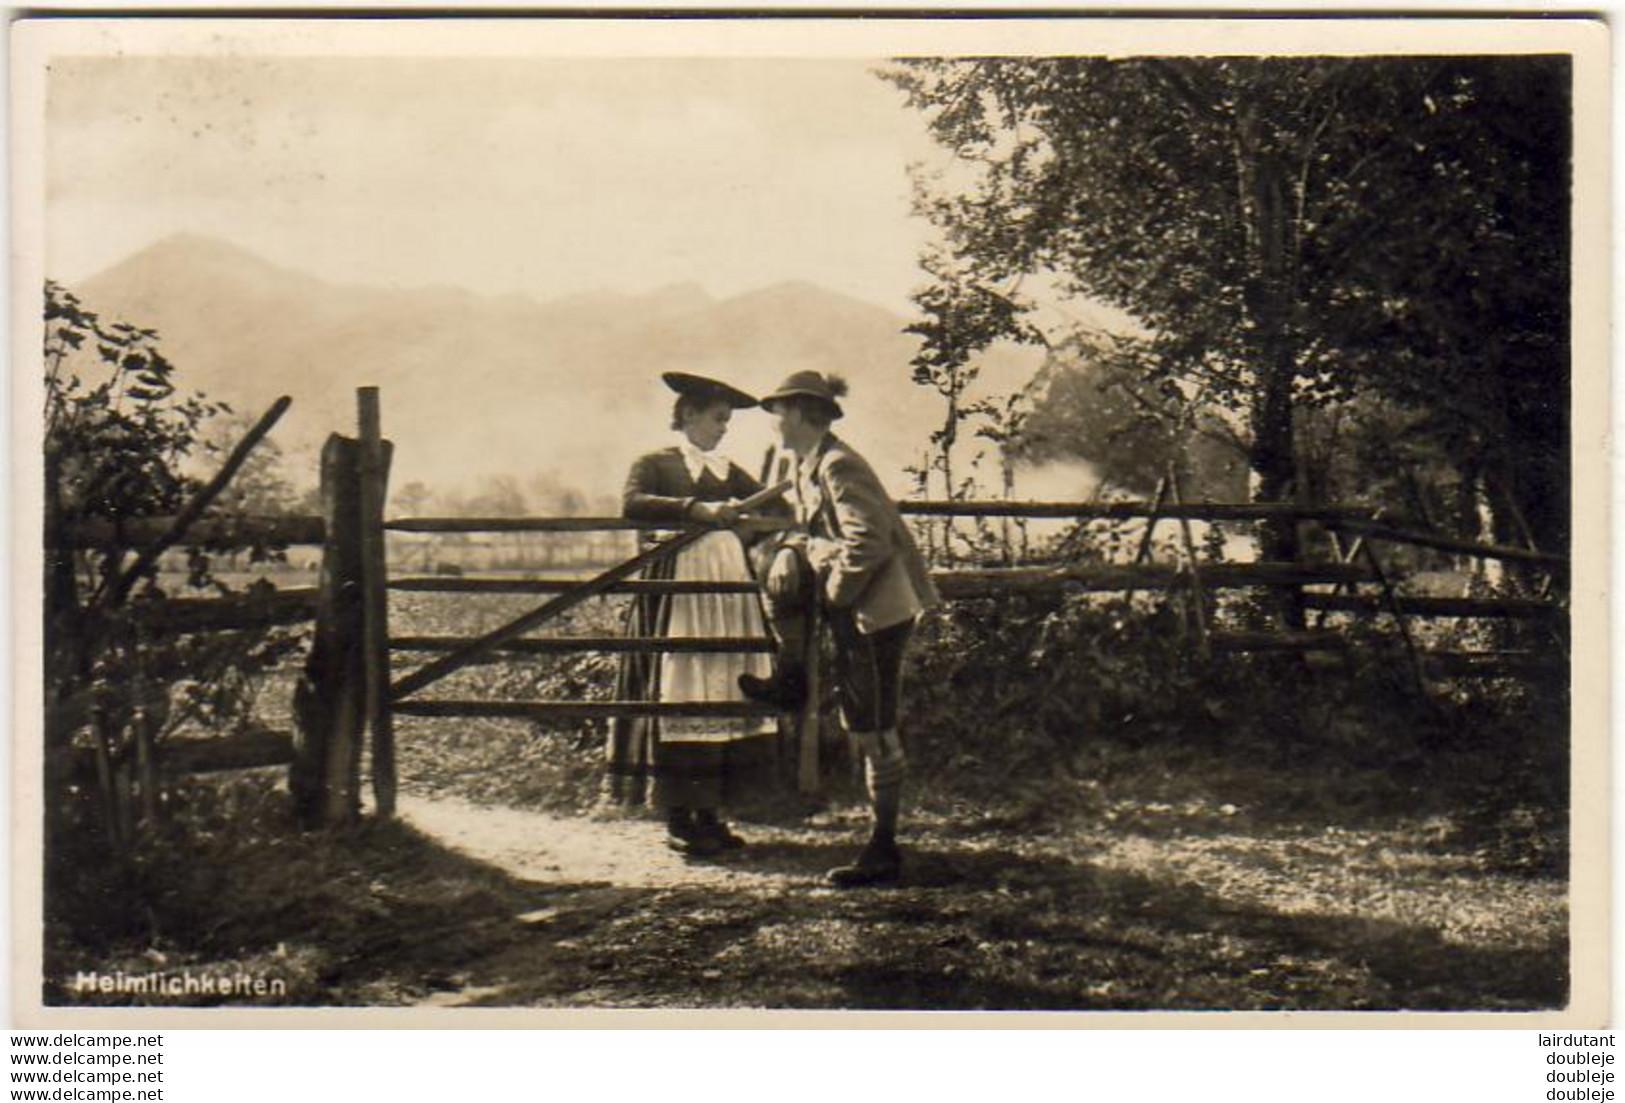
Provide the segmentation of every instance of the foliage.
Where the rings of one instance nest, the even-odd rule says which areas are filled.
[[[1177,615],[1164,603],[1130,610],[1124,602],[1100,602],[1084,596],[1057,600],[1012,596],[957,602],[922,624],[919,641],[910,653],[909,685],[936,687],[936,693],[915,695],[910,702],[910,727],[922,749],[921,760],[956,778],[996,778],[1001,785],[1012,776],[1045,776],[1074,769],[1078,752],[1100,733],[1133,720],[1146,738],[1172,724],[1194,673],[1188,663],[1194,649],[1177,647]],[[965,717],[979,718],[968,728]]]
[[[174,516],[199,491],[199,481],[186,470],[215,420],[229,408],[177,389],[175,367],[160,353],[155,332],[122,322],[104,323],[68,290],[48,281],[45,290],[45,442],[47,513],[46,639],[48,804],[55,829],[83,826],[91,811],[77,796],[89,788],[76,772],[81,750],[94,754],[102,825],[117,841],[128,842],[138,808],[150,819],[163,803],[155,761],[161,741],[181,727],[198,723],[220,732],[245,723],[262,675],[289,656],[296,638],[288,631],[243,631],[204,635],[169,634],[153,627],[148,616],[168,598],[157,560],[131,562],[134,548],[118,538],[91,549],[74,549],[65,535],[100,521],[115,533],[131,521]],[[186,588],[224,594],[230,589],[213,575],[211,555],[195,549],[188,558]],[[274,551],[251,549],[254,559],[275,555]]]
[[[1466,465],[1489,466],[1538,531],[1546,521],[1561,531],[1563,450],[1567,274],[1567,63],[1560,59],[1401,58],[909,59],[887,73],[957,160],[958,174],[920,184],[916,207],[942,231],[950,255],[935,265],[936,282],[919,296],[927,317],[966,323],[925,325],[923,361],[951,366],[997,339],[1028,337],[1027,311],[1008,309],[1025,278],[1051,279],[1062,294],[1097,299],[1132,314],[1142,335],[1120,341],[1119,355],[1148,393],[1214,406],[1246,428],[1245,443],[1260,500],[1291,500],[1297,488],[1295,419],[1302,410],[1344,402],[1371,387],[1434,417],[1431,432]],[[1290,526],[1272,526],[1264,548],[1273,559],[1295,557]]]
[[[953,474],[953,449],[958,440],[961,423],[977,411],[965,404],[965,393],[978,376],[979,368],[970,357],[982,344],[978,334],[1014,332],[1020,308],[1018,302],[979,286],[960,283],[939,261],[927,260],[926,267],[938,280],[912,296],[923,317],[905,329],[921,337],[919,350],[911,362],[913,382],[934,389],[943,399],[946,407],[943,425],[931,433],[930,444],[935,451],[932,466],[942,474],[945,497],[951,499],[960,496],[961,489]]]
[[[1362,642],[1356,667],[1318,673],[1269,655],[1201,657],[1177,603],[1159,597],[1125,600],[1081,595],[1044,600],[1016,595],[954,603],[925,621],[908,656],[907,684],[936,688],[910,694],[906,723],[911,755],[929,790],[978,803],[1028,800],[1056,814],[1089,809],[1093,786],[1130,787],[1149,800],[1213,799],[1218,776],[1230,776],[1229,793],[1244,794],[1253,815],[1283,823],[1380,822],[1436,814],[1452,825],[1450,841],[1502,869],[1544,875],[1560,873],[1566,850],[1567,779],[1566,707],[1543,682],[1503,680],[1417,692],[1404,652],[1376,629],[1350,629]],[[1219,624],[1247,612],[1215,611]]]
[[[156,347],[157,332],[118,322],[106,326],[63,287],[47,281],[45,302],[46,422],[45,449],[58,484],[64,517],[118,520],[131,517],[163,515],[177,511],[196,483],[181,472],[181,465],[196,446],[199,429],[207,419],[230,408],[197,396],[179,396],[173,378],[174,368]]]

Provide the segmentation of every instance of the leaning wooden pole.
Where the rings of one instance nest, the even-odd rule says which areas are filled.
[[[1380,562],[1371,544],[1363,543],[1361,550],[1381,588],[1385,604],[1404,644],[1415,688],[1422,701],[1431,701],[1420,655],[1391,579]]]
[[[1146,525],[1133,562],[1137,566],[1146,562],[1151,558],[1154,548],[1154,533],[1159,520],[1161,511],[1166,503],[1169,487],[1168,477],[1166,473],[1160,478],[1156,487]],[[1131,587],[1123,593],[1125,603],[1132,602],[1135,592]]]
[[[371,735],[371,773],[376,812],[382,818],[395,813],[397,789],[394,737],[390,693],[389,646],[387,604],[387,565],[384,520],[389,455],[382,437],[379,392],[375,386],[358,389],[358,416],[361,448],[360,479],[363,637],[366,713]]]
[[[794,720],[797,739],[797,788],[802,794],[813,794],[822,791],[822,781],[820,760],[821,716],[823,694],[820,643],[821,620],[815,601],[806,619],[807,639],[805,645],[807,688],[806,701]]]
[[[106,598],[107,604],[119,606],[144,573],[157,563],[161,555],[183,537],[189,528],[228,485],[247,460],[254,447],[266,436],[290,406],[293,399],[283,395],[275,401],[235,447],[212,479],[197,491],[170,522],[168,528],[138,553],[134,562],[115,576],[109,576],[92,602]]]

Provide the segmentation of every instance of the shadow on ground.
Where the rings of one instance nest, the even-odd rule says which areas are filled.
[[[1523,949],[1474,949],[1422,927],[1353,915],[1293,915],[1225,900],[1191,884],[1096,868],[1085,857],[1019,855],[999,846],[917,849],[902,887],[842,893],[823,887],[816,877],[851,853],[850,843],[817,839],[767,845],[736,861],[748,870],[784,874],[791,881],[650,890],[571,889],[558,899],[559,913],[473,971],[484,1006],[770,1007],[878,1009],[1526,1009],[1561,1005],[1566,1000],[1566,947],[1559,943]]]
[[[854,853],[851,826],[776,826],[740,857],[656,884],[584,879],[563,868],[550,878],[524,877],[449,847],[401,822],[384,822],[343,834],[257,833],[251,842],[218,841],[209,853],[171,853],[151,875],[169,888],[145,931],[53,940],[46,1002],[143,1002],[134,996],[81,996],[59,981],[77,969],[245,968],[287,980],[286,1004],[566,1007],[1141,1010],[1288,1009],[1537,1009],[1565,1002],[1567,947],[1560,939],[1474,948],[1426,926],[1328,909],[1298,915],[1219,895],[1190,880],[1107,867],[1099,862],[1101,839],[1059,833],[1041,839],[1006,831],[926,835],[912,850],[903,886],[840,893],[823,885],[821,874]],[[564,832],[594,831],[588,819],[539,817]]]

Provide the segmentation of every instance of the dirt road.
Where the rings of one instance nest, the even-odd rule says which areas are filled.
[[[821,872],[850,855],[862,821],[852,809],[788,825],[744,825],[753,846],[725,862],[690,863],[665,849],[658,824],[482,806],[457,798],[406,797],[404,819],[431,840],[527,886],[526,903],[507,917],[513,934],[452,968],[422,1003],[445,1006],[969,1008],[1088,1009],[1125,1008],[1534,1008],[1563,1002],[1567,903],[1561,882],[1487,874],[1466,856],[1431,847],[1426,824],[1406,830],[1263,833],[1247,830],[1230,808],[1143,806],[1129,830],[1109,821],[1035,833],[1006,825],[927,820],[914,829],[907,883],[896,889],[838,892],[823,886]]]

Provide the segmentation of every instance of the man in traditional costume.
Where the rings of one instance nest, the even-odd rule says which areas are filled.
[[[795,372],[760,403],[773,417],[783,446],[796,456],[794,500],[797,526],[770,558],[765,583],[769,614],[779,644],[778,669],[771,679],[747,672],[738,681],[746,696],[789,710],[799,709],[806,698],[807,617],[816,601],[833,636],[837,690],[843,721],[862,747],[866,787],[873,817],[872,836],[853,863],[830,871],[828,880],[841,887],[894,883],[900,878],[902,859],[896,836],[907,759],[898,732],[902,658],[919,613],[939,601],[926,564],[898,510],[869,464],[829,428],[843,413],[838,399],[846,393],[845,382],[813,371]]]

